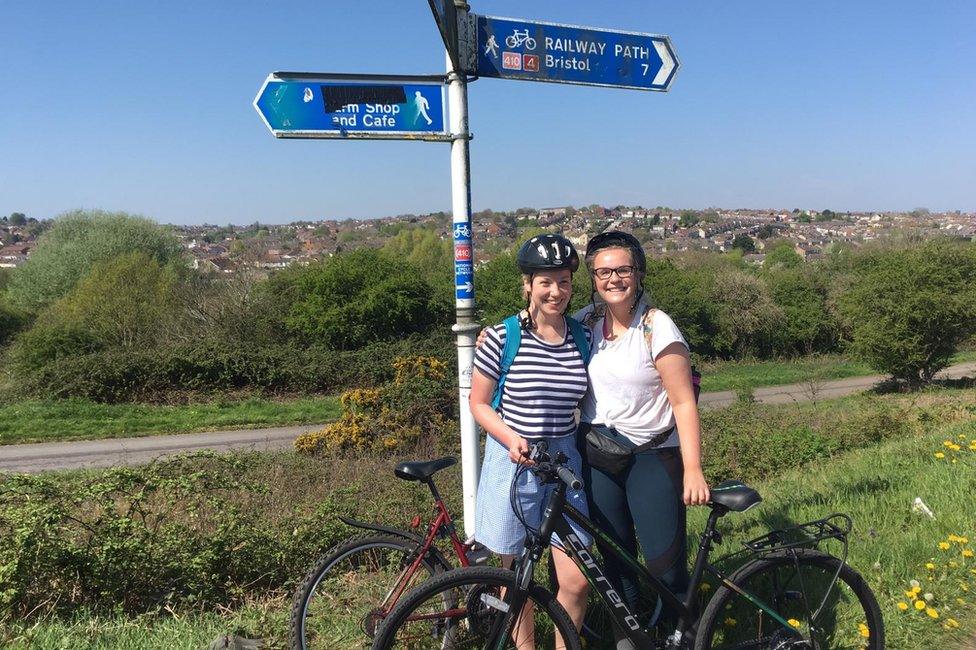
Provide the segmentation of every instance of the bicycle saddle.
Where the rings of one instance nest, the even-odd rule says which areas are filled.
[[[452,466],[458,462],[456,458],[452,457],[444,457],[430,461],[416,461],[402,462],[397,465],[394,471],[396,476],[401,479],[409,481],[428,481],[433,474],[442,469]]]
[[[710,490],[711,500],[709,505],[722,507],[728,510],[738,512],[747,510],[761,502],[762,498],[757,491],[737,480],[726,480]]]

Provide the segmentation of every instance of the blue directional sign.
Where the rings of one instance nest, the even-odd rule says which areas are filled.
[[[661,91],[668,90],[680,65],[668,37],[643,33],[614,31],[542,22],[477,15],[477,76]]]
[[[359,138],[449,140],[445,86],[439,82],[419,82],[412,77],[396,78],[331,79],[326,77],[288,78],[272,75],[265,80],[254,101],[254,106],[272,133],[279,138]]]

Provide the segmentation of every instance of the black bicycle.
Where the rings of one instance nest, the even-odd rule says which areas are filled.
[[[717,562],[738,558],[740,567],[727,575],[708,559],[714,544],[722,541],[715,524],[728,512],[742,512],[761,502],[760,494],[741,482],[727,481],[712,489],[711,512],[701,538],[685,598],[675,595],[612,538],[566,502],[566,488],[581,489],[582,483],[567,466],[563,454],[550,457],[543,442],[532,449],[532,465],[523,465],[518,471],[533,471],[543,483],[555,484],[539,530],[527,529],[526,547],[512,571],[485,567],[457,569],[441,575],[409,592],[389,615],[374,640],[373,649],[402,648],[583,648],[581,640],[569,617],[550,592],[534,581],[534,572],[554,531],[586,576],[619,637],[626,638],[638,649],[745,649],[768,650],[847,648],[883,649],[884,625],[876,599],[862,577],[846,563],[851,518],[842,514],[771,532],[744,543],[742,550]],[[583,545],[566,520],[593,536],[601,553],[617,556],[644,586],[642,604],[630,606],[606,576],[599,555]],[[707,572],[719,586],[699,614],[696,596]],[[829,541],[836,541],[842,548],[841,558],[820,549]]]

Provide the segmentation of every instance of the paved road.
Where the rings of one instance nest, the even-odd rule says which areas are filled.
[[[145,463],[155,458],[193,450],[208,449],[219,451],[242,450],[269,450],[289,448],[297,435],[317,428],[322,425],[308,425],[244,430],[68,442],[0,446],[0,472],[37,472],[59,469],[94,468]],[[756,389],[753,394],[757,401],[770,404],[779,404],[838,397],[869,389],[885,377],[878,375],[867,377],[857,377],[814,384],[806,383]],[[732,403],[736,397],[733,391],[702,393],[699,400],[703,409],[717,408]],[[976,362],[954,365],[940,374],[939,378],[957,378],[976,375]]]

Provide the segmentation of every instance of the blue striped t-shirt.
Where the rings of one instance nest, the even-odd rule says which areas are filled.
[[[559,344],[546,343],[538,338],[530,331],[523,330],[519,348],[507,375],[498,412],[503,421],[524,438],[535,439],[572,435],[576,430],[575,409],[587,389],[587,376],[584,362],[567,326],[565,339]],[[488,328],[485,341],[476,351],[474,365],[483,374],[496,382],[500,374],[501,358],[505,340],[505,326],[501,324]],[[591,339],[590,329],[585,329],[587,340]]]

